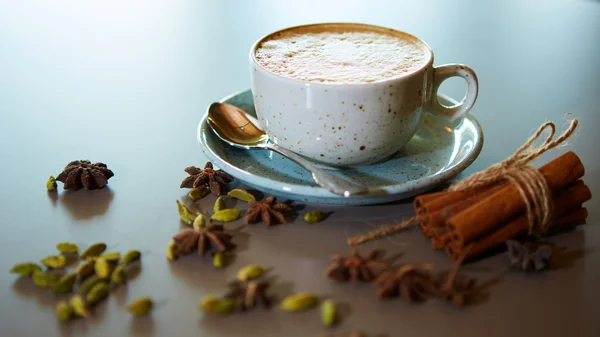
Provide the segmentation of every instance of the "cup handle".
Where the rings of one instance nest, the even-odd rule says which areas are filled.
[[[470,111],[476,101],[478,94],[478,80],[475,72],[468,66],[460,64],[447,64],[435,67],[434,66],[433,83],[433,90],[430,104],[431,110],[434,114],[448,118],[452,120],[460,118]],[[446,106],[440,103],[438,99],[438,90],[440,86],[446,79],[455,76],[462,77],[467,83],[466,95],[461,102],[452,106]]]

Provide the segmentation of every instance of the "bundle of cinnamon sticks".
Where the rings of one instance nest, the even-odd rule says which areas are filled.
[[[526,212],[526,203],[522,198],[516,186],[505,182],[500,182],[493,185],[458,191],[441,192],[422,195],[414,199],[414,205],[423,235],[430,240],[434,249],[444,249],[450,258],[455,261],[466,253],[467,259],[472,259],[498,247],[511,238],[527,235],[530,230],[530,225]],[[553,233],[570,229],[586,223],[587,209],[581,205],[591,198],[591,191],[581,179],[585,170],[580,158],[574,152],[567,152],[538,169],[545,179],[552,194],[553,217],[546,233]]]

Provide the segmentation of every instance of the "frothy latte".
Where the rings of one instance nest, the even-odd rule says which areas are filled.
[[[293,79],[321,83],[357,84],[375,82],[400,76],[418,69],[428,62],[430,55],[428,48],[417,39],[409,35],[382,30],[371,29],[360,26],[330,25],[318,25],[293,28],[270,36],[259,44],[255,52],[255,60],[266,69],[276,74]]]

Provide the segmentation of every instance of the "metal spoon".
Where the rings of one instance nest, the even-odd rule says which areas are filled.
[[[209,107],[208,118],[208,124],[216,135],[222,140],[232,146],[245,149],[255,149],[255,148],[272,150],[295,162],[310,172],[315,182],[332,192],[347,197],[354,195],[366,193],[368,188],[328,172],[317,167],[311,162],[297,154],[282,148],[277,145],[270,142],[269,137],[252,123],[246,112],[232,105],[224,103],[214,103]]]

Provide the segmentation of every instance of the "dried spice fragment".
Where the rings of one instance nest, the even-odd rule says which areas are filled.
[[[222,315],[226,315],[232,313],[236,304],[233,300],[225,299],[221,299],[214,297],[205,297],[201,302],[199,306],[199,310],[206,312]]]
[[[252,279],[254,280],[241,281],[237,280],[228,284],[229,291],[224,296],[225,299],[233,302],[235,307],[242,311],[250,310],[260,305],[266,308],[270,307],[272,302],[271,297],[267,294],[270,284],[264,280]]]
[[[201,214],[198,214],[194,220],[192,224],[193,228],[204,228],[206,223],[205,217]]]
[[[245,224],[254,224],[262,221],[269,226],[274,224],[273,217],[280,223],[286,223],[286,219],[284,213],[291,212],[292,208],[288,205],[284,203],[275,203],[276,199],[274,196],[268,196],[263,202],[253,201],[249,202],[250,208],[246,211]]]
[[[108,296],[109,292],[109,288],[108,284],[104,282],[100,282],[93,286],[87,294],[86,298],[86,302],[92,305],[97,303],[103,300]]]
[[[344,257],[340,255],[335,255],[331,257],[331,265],[325,270],[324,275],[335,280],[343,282],[350,281],[358,281],[369,282],[377,278],[382,272],[388,268],[388,263],[378,259],[379,251],[375,250],[369,253],[366,257],[362,257],[356,248],[352,248],[352,255],[349,257]]]
[[[265,272],[265,270],[262,266],[258,265],[249,265],[247,266],[242,268],[238,271],[237,275],[237,279],[241,281],[245,281],[258,278],[262,276]]]
[[[40,260],[41,264],[49,268],[61,268],[65,266],[66,262],[66,257],[63,255],[53,255],[43,258],[45,259]]]
[[[138,297],[128,305],[127,309],[132,315],[137,316],[145,316],[149,314],[153,308],[154,305],[152,299],[148,297]]]
[[[131,250],[127,252],[126,253],[121,260],[121,264],[126,265],[140,260],[141,258],[141,252],[138,250]]]
[[[454,270],[447,273],[440,273],[434,277],[433,282],[434,295],[438,298],[451,303],[457,307],[461,307],[469,303],[470,300],[476,292],[476,280],[459,274],[457,274],[459,264]]]
[[[37,264],[33,263],[21,263],[15,265],[11,268],[10,273],[17,274],[24,277],[30,276],[36,272],[41,271],[42,268]]]
[[[87,309],[87,304],[82,296],[77,294],[77,295],[72,296],[69,301],[69,303],[72,308],[75,315],[80,317],[89,318],[90,314],[88,308]]]
[[[216,221],[223,222],[227,222],[234,221],[240,218],[241,214],[240,210],[234,209],[221,209],[223,210],[216,211],[211,217],[211,219]]]
[[[111,262],[103,257],[98,257],[95,262],[94,269],[97,276],[103,279],[106,279],[110,277],[114,268],[114,263]]]
[[[93,257],[97,257],[101,255],[106,249],[107,248],[106,244],[102,243],[95,243],[82,252],[80,256],[81,259],[85,259]]]
[[[48,179],[46,183],[46,187],[48,191],[54,191],[58,188],[57,187],[56,179],[51,175]]]
[[[101,188],[107,185],[109,179],[114,176],[114,173],[108,169],[106,165],[102,163],[97,163],[93,164],[87,160],[80,160],[78,161],[74,161],[68,164],[62,172],[57,176],[56,180],[64,183],[64,189],[77,190],[84,188],[88,190],[92,190]]]
[[[76,268],[75,273],[79,275],[82,279],[87,277],[95,273],[94,267],[95,263],[95,259],[91,259],[87,260],[82,263]]]
[[[309,293],[304,292],[302,293],[298,293],[284,298],[280,304],[280,308],[285,311],[294,312],[307,310],[312,308],[318,304],[318,299],[316,295]]]
[[[177,259],[178,257],[176,254],[177,248],[178,250],[178,246],[173,239],[168,243],[166,254],[168,260],[173,261]]]
[[[100,257],[107,261],[113,263],[118,263],[121,257],[121,255],[119,252],[115,251],[113,251],[105,253]]]
[[[197,251],[199,255],[204,256],[208,251],[223,252],[235,248],[235,244],[231,243],[232,236],[224,232],[224,229],[222,225],[211,225],[204,228],[185,229],[173,237],[173,242],[172,247],[168,250],[172,250],[172,254],[167,253],[168,257],[170,255],[175,259],[180,256],[188,255],[195,251]]]
[[[73,291],[73,287],[77,279],[77,274],[73,273],[65,275],[59,279],[53,287],[53,290],[55,294],[67,294],[72,292]]]
[[[320,222],[324,220],[328,217],[328,213],[327,213],[320,211],[313,211],[305,214],[304,219],[306,222],[311,223],[315,223]]]
[[[221,195],[216,200],[213,206],[213,212],[216,213],[224,209],[225,209],[225,203]]]
[[[126,282],[127,278],[125,269],[123,265],[118,265],[114,270],[111,275],[111,281],[114,283],[118,284],[122,284]]]
[[[56,248],[60,253],[65,254],[74,254],[79,252],[79,248],[76,244],[68,242],[61,242],[56,245]]]
[[[547,244],[539,244],[531,242],[524,243],[514,240],[508,240],[506,243],[508,250],[508,256],[511,267],[513,267],[526,272],[538,272],[548,268],[552,255],[552,247]]]
[[[80,293],[85,294],[89,293],[93,287],[100,283],[105,281],[105,280],[95,275],[87,279],[79,285],[78,290]]]
[[[324,300],[321,306],[321,321],[323,325],[327,326],[331,326],[335,324],[337,319],[337,315],[335,305],[333,301],[331,300]]]
[[[427,264],[422,265],[408,264],[401,267],[396,271],[390,271],[382,273],[373,283],[378,287],[377,294],[378,298],[400,296],[409,303],[425,299],[434,292],[432,285],[431,272],[432,266]]]
[[[56,316],[59,320],[64,321],[70,320],[73,316],[73,310],[69,303],[63,300],[64,301],[59,301],[56,306],[55,311]]]
[[[208,185],[212,193],[216,195],[222,195],[226,191],[228,183],[232,182],[234,178],[222,170],[214,170],[213,166],[211,162],[207,162],[203,170],[193,166],[186,167],[184,171],[191,175],[183,180],[180,186],[182,188],[196,188]]]
[[[254,195],[248,191],[240,189],[234,189],[227,193],[227,195],[236,199],[248,202],[252,201],[256,201],[256,199]]]
[[[188,197],[192,199],[193,200],[199,200],[203,198],[209,194],[210,192],[210,190],[206,187],[208,186],[200,186],[202,187],[195,188],[188,192]]]
[[[32,274],[32,279],[35,285],[39,287],[45,288],[50,287],[50,288],[55,286],[60,277],[57,275],[41,271],[37,271]]]
[[[213,266],[220,268],[224,267],[224,256],[222,252],[216,252],[213,256]]]
[[[180,217],[183,222],[189,225],[192,225],[197,215],[197,214],[193,213],[190,209],[183,204],[176,200],[178,211]]]

